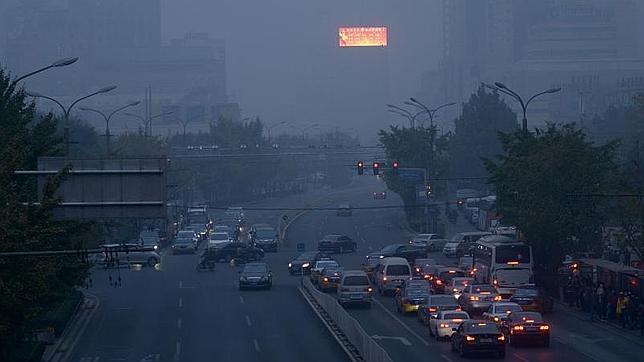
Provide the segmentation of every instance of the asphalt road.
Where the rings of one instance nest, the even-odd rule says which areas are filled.
[[[197,257],[190,255],[164,255],[159,269],[147,268],[120,270],[121,286],[115,287],[109,284],[109,275],[115,281],[120,271],[98,270],[94,272],[92,292],[100,298],[101,304],[75,349],[71,361],[340,361],[348,359],[343,352],[298,292],[299,277],[288,276],[287,263],[298,254],[294,247],[297,242],[306,243],[306,250],[314,250],[318,240],[325,234],[344,233],[358,241],[358,252],[334,256],[347,269],[358,269],[363,256],[388,244],[406,240],[406,231],[400,226],[404,217],[400,208],[355,210],[352,217],[337,217],[334,211],[311,211],[305,213],[291,224],[285,246],[279,252],[267,254],[266,259],[274,273],[274,288],[269,291],[238,291],[236,285],[237,269],[226,264],[218,264],[214,272],[195,272]],[[641,345],[626,339],[618,332],[592,324],[562,310],[557,310],[546,318],[554,328],[550,348],[508,347],[508,359],[523,361],[553,361],[566,360],[629,361],[640,360]],[[449,343],[430,339],[426,328],[420,325],[414,316],[404,316],[397,314],[391,297],[377,297],[372,309],[350,309],[350,314],[359,321],[369,334],[385,337],[377,340],[396,361],[455,361],[461,359],[450,351]],[[373,200],[370,192],[383,190],[384,186],[375,177],[366,175],[355,179],[351,186],[338,190],[318,190],[309,194],[252,203],[249,207],[301,207],[305,205],[331,206],[347,201],[354,206],[400,205],[400,200],[391,192],[386,200]],[[276,225],[281,213],[277,211],[246,211],[250,223],[266,222]],[[458,224],[449,226],[448,233],[469,230],[470,226],[460,217]],[[450,264],[456,260],[446,260],[438,252],[434,257]]]

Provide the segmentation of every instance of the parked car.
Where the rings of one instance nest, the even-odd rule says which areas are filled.
[[[339,253],[350,252],[355,252],[357,249],[357,243],[349,237],[345,235],[331,234],[326,236],[318,242],[318,251]]]
[[[474,354],[491,353],[495,354],[500,358],[504,358],[506,353],[505,348],[505,335],[501,332],[496,324],[490,322],[471,320],[462,322],[455,330],[455,332],[452,336],[452,343],[451,348],[453,352],[457,352],[462,357]]]
[[[364,304],[368,307],[371,306],[373,290],[369,282],[367,275],[362,271],[350,270],[352,271],[344,271],[337,288],[337,295],[339,304],[346,306],[350,304],[356,304],[354,303]]]
[[[239,281],[239,289],[241,290],[249,288],[263,288],[270,289],[272,286],[272,274],[267,263],[247,263],[240,272]]]

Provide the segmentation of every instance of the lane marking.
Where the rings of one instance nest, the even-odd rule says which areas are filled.
[[[239,297],[240,301],[241,304],[245,304],[245,302],[243,296],[240,295]]]
[[[182,318],[178,318],[177,321],[177,328],[180,329],[182,328]]]
[[[374,298],[373,301],[374,302],[392,318],[398,322],[404,328],[411,334],[424,344],[425,346],[429,347],[430,344],[422,337],[410,328],[407,324],[402,321],[384,306],[381,302]]]
[[[254,339],[253,341],[255,350],[257,351],[255,352],[260,352],[261,350],[258,342],[257,339]]]
[[[180,280],[179,283],[179,287],[180,289],[183,288],[183,281]]]
[[[179,297],[178,303],[178,307],[181,308],[183,306],[183,302],[182,297]]]
[[[179,360],[181,351],[181,341],[179,340],[177,340],[176,344],[175,348],[176,347],[175,351],[174,360],[177,361]]]
[[[250,318],[247,314],[245,317],[246,318],[246,322],[248,326],[249,327],[253,326],[252,325]]]
[[[441,354],[441,357],[445,360],[449,362],[453,362],[453,360],[448,357],[444,354]]]
[[[514,353],[513,356],[520,360],[524,362],[529,362],[529,359],[526,358],[517,353]]]
[[[376,340],[381,340],[385,339],[396,340],[400,341],[403,345],[410,346],[412,345],[410,341],[404,337],[388,336],[373,335],[372,338]]]

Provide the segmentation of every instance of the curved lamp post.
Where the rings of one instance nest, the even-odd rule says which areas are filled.
[[[110,131],[109,124],[112,117],[117,113],[125,109],[139,105],[142,102],[138,101],[135,101],[114,110],[108,115],[101,111],[96,109],[83,107],[79,107],[80,110],[85,111],[93,112],[98,114],[102,116],[106,123],[106,129],[105,133],[106,139],[106,152],[109,157],[110,153]]]
[[[57,61],[47,66],[19,77],[12,82],[15,84],[24,79],[52,68],[64,67],[75,63],[79,58],[78,57],[74,57],[72,58],[64,58]]]
[[[521,106],[523,114],[522,125],[522,129],[527,132],[527,108],[531,101],[538,97],[542,95],[548,94],[552,94],[561,91],[561,88],[553,88],[542,91],[532,96],[525,102],[519,94],[512,90],[504,84],[500,82],[494,82],[495,87],[487,85],[485,86],[491,89],[497,90],[505,94],[510,96],[519,102]]]

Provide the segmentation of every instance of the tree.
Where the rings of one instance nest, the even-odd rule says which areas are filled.
[[[450,147],[451,161],[450,165],[452,178],[462,177],[483,176],[487,173],[481,158],[490,158],[499,154],[503,150],[497,136],[497,132],[511,132],[517,129],[517,120],[516,115],[499,96],[498,92],[487,92],[485,87],[480,86],[476,93],[472,94],[468,102],[463,104],[462,115],[455,122],[455,133],[451,140]]]
[[[89,225],[70,222],[52,221],[51,213],[58,201],[53,194],[67,171],[63,170],[45,184],[39,204],[33,203],[36,191],[34,182],[16,176],[14,172],[20,169],[34,169],[38,156],[55,155],[60,151],[60,140],[56,135],[57,120],[50,114],[43,116],[36,115],[34,103],[25,104],[25,91],[16,88],[4,70],[0,69],[0,153],[0,210],[0,251],[34,251],[79,248],[79,236]],[[62,256],[49,258],[29,257],[0,257],[0,345],[0,361],[13,361],[19,359],[19,352],[25,341],[24,336],[27,331],[27,322],[59,304],[61,300],[83,282],[86,276],[87,266],[74,257]]]
[[[496,160],[488,159],[484,163],[491,176],[491,181],[497,192],[497,207],[503,223],[517,226],[526,240],[533,248],[537,269],[542,276],[554,274],[564,255],[581,251],[593,251],[601,248],[601,230],[608,216],[606,201],[592,196],[605,193],[613,189],[616,166],[613,160],[615,147],[614,143],[598,146],[587,140],[587,136],[573,125],[549,125],[546,129],[532,133],[521,131],[499,134],[503,152]]]

